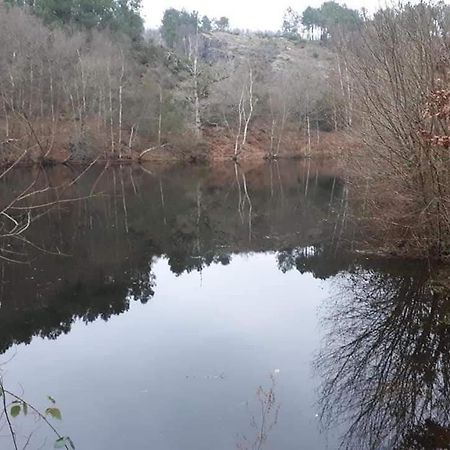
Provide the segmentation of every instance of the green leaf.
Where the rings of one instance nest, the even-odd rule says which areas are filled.
[[[66,438],[64,437],[60,437],[62,438],[57,439],[54,446],[55,449],[64,448],[66,445]]]
[[[21,410],[21,406],[19,405],[15,405],[11,407],[11,415],[12,417],[16,417],[20,414]]]
[[[75,450],[75,447],[72,440],[71,441],[70,437],[62,437],[57,440],[56,441],[54,447],[56,449],[67,447],[73,449],[71,450]]]
[[[23,407],[23,411],[24,415],[27,415],[28,411],[28,404],[25,402],[23,402],[22,407]]]
[[[50,415],[52,418],[60,420],[62,419],[62,416],[60,410],[57,408],[47,408],[45,412],[47,414],[45,415]]]
[[[51,403],[55,404],[56,402],[53,397],[49,396],[48,395],[48,399],[49,399]]]

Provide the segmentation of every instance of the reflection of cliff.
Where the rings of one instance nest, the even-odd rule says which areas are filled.
[[[427,449],[450,448],[450,305],[448,292],[436,288],[430,280],[430,273],[425,266],[402,272],[376,271],[356,266],[351,274],[343,275],[337,279],[337,295],[325,315],[325,325],[328,330],[326,343],[317,361],[317,368],[323,379],[321,394],[322,411],[325,424],[332,425],[341,424],[346,431],[345,444],[348,448],[363,449]]]
[[[126,311],[134,298],[145,302],[152,296],[156,281],[151,273],[153,258],[165,256],[173,272],[177,274],[202,268],[213,263],[228,264],[234,252],[277,251],[282,248],[318,244],[329,236],[342,187],[335,173],[310,163],[290,162],[285,164],[265,164],[244,168],[231,164],[209,168],[198,166],[163,168],[127,167],[110,169],[92,168],[73,186],[63,194],[69,198],[86,197],[92,192],[95,197],[55,207],[34,223],[25,237],[41,250],[15,243],[14,250],[28,253],[28,264],[3,264],[0,273],[0,349],[5,349],[15,342],[28,342],[33,335],[56,337],[59,333],[69,331],[72,321],[78,318],[89,321]],[[67,168],[56,168],[40,177],[52,185],[62,185],[65,179],[73,179]],[[16,171],[7,183],[18,190],[29,183],[30,173]],[[53,199],[48,191],[35,200],[44,203]]]

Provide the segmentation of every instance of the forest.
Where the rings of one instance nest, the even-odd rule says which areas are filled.
[[[344,66],[340,67],[344,91],[334,91],[329,74],[336,59],[329,47],[315,39],[319,29],[321,41],[326,41],[331,25],[327,21],[318,25],[308,25],[309,43],[293,31],[299,26],[297,18],[287,15],[282,32],[274,36],[231,29],[227,18],[211,19],[198,13],[170,9],[165,12],[160,30],[144,30],[138,2],[55,2],[37,1],[30,4],[2,4],[2,64],[1,161],[16,161],[26,149],[23,159],[48,163],[59,161],[91,161],[95,159],[131,160],[150,159],[157,150],[165,149],[162,158],[193,159],[276,156],[288,147],[292,154],[310,153],[313,145],[320,143],[320,133],[341,129],[351,121],[350,112],[341,105],[350,90]],[[337,12],[324,12],[326,18]],[[296,141],[302,136],[302,146]]]

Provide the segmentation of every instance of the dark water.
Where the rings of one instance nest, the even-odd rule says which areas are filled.
[[[336,449],[340,447],[384,449],[450,448],[450,305],[447,294],[435,283],[427,265],[369,258],[356,253],[349,222],[347,190],[337,170],[328,164],[291,162],[243,167],[228,165],[212,167],[127,167],[106,169],[93,167],[60,195],[78,200],[35,211],[34,216],[41,214],[24,235],[28,242],[3,241],[3,248],[14,251],[21,263],[0,262],[0,362],[5,385],[42,409],[50,405],[46,395],[54,397],[63,414],[63,422],[51,422],[74,440],[77,449],[227,450],[234,449]],[[0,186],[3,200],[22,190],[37,175],[38,185],[62,186],[77,177],[77,170],[57,168],[44,172],[17,170]],[[22,443],[37,428],[28,448],[53,448],[54,438],[45,425],[29,416],[14,419]],[[2,422],[0,449],[13,448]],[[41,204],[54,200],[55,192],[47,191],[33,202]]]

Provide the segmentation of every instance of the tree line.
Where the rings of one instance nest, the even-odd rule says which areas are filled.
[[[282,35],[292,39],[305,38],[309,40],[325,40],[329,39],[339,30],[352,31],[362,24],[366,17],[367,12],[363,9],[360,11],[349,8],[334,1],[327,1],[317,8],[307,7],[301,14],[289,7],[284,14],[282,26]]]
[[[45,24],[57,24],[79,30],[100,29],[104,29],[108,28],[112,30],[121,32],[126,34],[132,38],[138,40],[142,38],[144,27],[144,23],[140,14],[141,4],[141,0],[34,0],[4,0],[7,5],[14,6],[24,7],[32,14],[42,19]]]

